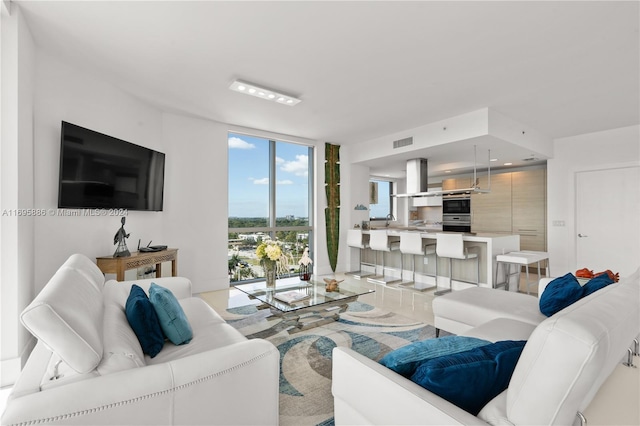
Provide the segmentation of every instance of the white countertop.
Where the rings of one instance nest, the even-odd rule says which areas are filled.
[[[398,236],[404,232],[419,232],[422,238],[435,239],[437,233],[441,233],[441,230],[435,230],[431,231],[427,230],[423,230],[422,227],[392,227],[386,228],[387,234],[393,236]],[[514,235],[506,234],[482,233],[459,233],[463,235],[463,241],[488,242],[486,241],[506,238],[510,238]],[[376,228],[373,230],[384,230],[384,228]],[[362,232],[368,234],[368,229]],[[456,233],[454,232],[445,232],[448,233]]]

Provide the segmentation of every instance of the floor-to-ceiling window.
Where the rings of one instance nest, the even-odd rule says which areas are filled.
[[[230,281],[234,282],[259,279],[264,277],[263,271],[256,256],[256,247],[264,240],[276,240],[292,260],[290,274],[297,274],[298,262],[306,246],[311,249],[313,236],[312,205],[313,147],[244,134],[228,133],[228,195],[228,266]]]

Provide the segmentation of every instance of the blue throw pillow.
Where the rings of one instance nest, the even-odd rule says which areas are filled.
[[[540,297],[539,304],[540,312],[547,316],[550,316],[572,304],[583,297],[583,290],[575,276],[568,272],[567,274],[551,281],[544,290]]]
[[[615,282],[605,273],[597,276],[589,280],[583,287],[583,298]]]
[[[470,413],[476,415],[488,402],[506,389],[526,341],[501,341],[448,356],[444,356],[429,360],[419,365],[411,379],[414,382]]]
[[[149,292],[149,298],[157,314],[162,329],[169,340],[176,345],[186,344],[190,342],[193,336],[192,329],[184,312],[177,299],[169,289],[159,286],[152,282]]]
[[[125,314],[130,325],[137,337],[141,345],[143,352],[153,358],[161,351],[164,345],[164,336],[156,312],[144,290],[137,285],[133,285],[125,305]]]
[[[421,362],[441,356],[449,355],[469,350],[478,347],[490,344],[491,342],[477,338],[462,336],[443,336],[445,337],[429,339],[412,343],[390,352],[380,359],[379,363],[406,377],[410,377]]]

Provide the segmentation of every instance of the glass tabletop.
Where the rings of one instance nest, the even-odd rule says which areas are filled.
[[[339,284],[339,291],[329,292],[325,291],[326,283],[322,280],[312,280],[308,282],[302,281],[296,277],[277,280],[275,289],[266,289],[266,282],[262,281],[245,284],[236,285],[235,288],[264,303],[283,312],[289,312],[322,305],[334,305],[342,302],[347,303],[354,300],[359,296],[376,291],[355,280],[345,280]],[[303,300],[288,302],[282,301],[288,293],[294,296],[300,296]]]

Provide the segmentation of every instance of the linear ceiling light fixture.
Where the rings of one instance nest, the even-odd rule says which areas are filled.
[[[280,93],[273,90],[258,86],[254,84],[238,80],[234,80],[229,87],[229,89],[241,93],[276,102],[277,103],[290,106],[294,106],[301,102],[301,100],[292,96]]]

